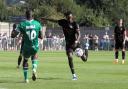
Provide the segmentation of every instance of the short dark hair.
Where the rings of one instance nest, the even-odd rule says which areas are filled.
[[[33,18],[33,11],[31,9],[27,9],[29,10],[26,10],[25,14],[27,19],[31,18],[32,16]]]
[[[64,16],[68,16],[73,13],[70,11],[68,11],[64,13]]]

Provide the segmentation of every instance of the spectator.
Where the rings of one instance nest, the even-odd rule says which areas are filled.
[[[94,41],[94,45],[95,51],[99,51],[98,50],[99,38],[97,35],[94,35],[94,39],[93,37]]]

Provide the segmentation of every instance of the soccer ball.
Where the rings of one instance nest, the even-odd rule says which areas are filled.
[[[83,54],[84,53],[82,49],[80,48],[76,48],[75,53],[75,54],[77,57],[81,57]]]

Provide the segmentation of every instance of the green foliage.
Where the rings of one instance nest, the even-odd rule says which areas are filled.
[[[58,19],[63,18],[63,13],[67,11],[72,11],[75,16],[76,21],[80,23],[81,26],[94,26],[101,27],[109,25],[107,24],[111,25],[114,23],[112,22],[119,18],[121,18],[125,19],[126,23],[128,20],[127,16],[128,14],[128,1],[126,0],[23,0],[26,2],[25,4],[17,3],[19,0],[11,0],[11,4],[10,5],[9,0],[5,0],[9,2],[7,6],[4,0],[0,0],[0,11],[2,12],[0,15],[0,20],[4,20],[4,21],[8,19],[8,16],[13,16],[24,15],[24,12],[26,8],[30,8],[34,10],[35,14],[35,18],[40,19],[40,17],[44,17]],[[50,23],[48,23],[50,27],[51,26]]]
[[[0,21],[6,20],[7,16],[7,14],[6,5],[4,0],[0,0]]]

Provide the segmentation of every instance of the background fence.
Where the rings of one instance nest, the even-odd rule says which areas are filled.
[[[83,48],[85,48],[85,44],[88,43],[89,45],[89,49],[94,50],[98,49],[103,50],[112,50],[114,46],[113,33],[113,29],[109,27],[95,28],[97,27],[80,27],[81,33],[81,44]],[[63,33],[62,28],[58,27],[59,28],[47,28],[46,32],[45,30],[44,33],[45,31],[45,36],[44,40],[41,40],[39,41],[40,45],[40,50],[64,50],[65,48],[65,42],[64,38],[65,40]],[[10,34],[12,30],[12,24],[10,23],[6,23],[0,22],[0,50],[19,50],[20,48],[21,43],[21,39],[17,38],[14,39],[10,38]]]
[[[112,50],[114,46],[114,43],[112,39],[98,39],[98,42],[95,41],[95,39],[87,38],[89,37],[85,37],[81,39],[81,45],[84,49],[86,47],[86,43],[90,44],[89,45],[89,49],[92,50],[98,50],[96,51],[101,50]],[[65,39],[57,36],[53,36],[52,38],[46,38],[43,40],[39,40],[39,46],[40,50],[65,50]],[[12,38],[4,36],[5,37],[1,37],[0,40],[0,50],[19,50],[21,45],[21,41],[22,42],[20,38],[20,40],[17,38]],[[97,42],[98,46],[98,47],[95,45]]]

